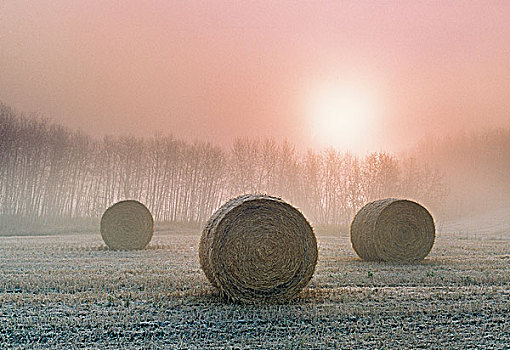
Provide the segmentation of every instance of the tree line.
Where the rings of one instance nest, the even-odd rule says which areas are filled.
[[[307,218],[317,225],[347,225],[360,207],[369,201],[385,197],[404,197],[420,201],[430,209],[439,211],[447,193],[441,173],[415,157],[398,158],[393,154],[378,152],[362,157],[332,149],[300,152],[288,141],[278,142],[272,139],[241,138],[234,141],[230,149],[226,150],[207,142],[190,143],[167,135],[139,138],[131,136],[108,136],[98,139],[45,120],[21,116],[5,105],[0,105],[0,214],[30,217],[100,217],[106,208],[121,199],[136,199],[146,204],[158,221],[202,223],[226,200],[243,193],[265,193],[281,197],[301,209]]]

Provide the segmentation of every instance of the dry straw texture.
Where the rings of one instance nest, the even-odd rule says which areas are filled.
[[[219,290],[221,295],[231,300],[239,302],[270,301],[283,301],[294,297],[310,280],[314,272],[318,254],[316,238],[312,228],[306,219],[297,209],[278,198],[262,195],[245,195],[230,200],[212,215],[202,233],[199,250],[200,263],[205,274],[211,283]]]
[[[368,261],[411,262],[421,260],[427,256],[433,245],[435,237],[435,228],[432,216],[422,205],[412,201],[389,198],[375,201],[367,204],[357,213],[351,225],[351,242],[354,249],[361,258]]]
[[[141,203],[134,200],[125,200],[117,203],[108,208],[104,213],[101,220],[100,229],[103,240],[110,249],[115,250],[127,250],[144,249],[152,238],[154,230],[154,222],[151,212]]]

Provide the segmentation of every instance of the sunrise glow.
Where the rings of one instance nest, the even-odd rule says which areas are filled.
[[[310,128],[315,144],[320,147],[328,145],[344,151],[363,152],[369,145],[367,138],[377,120],[379,112],[376,99],[373,93],[359,85],[352,83],[343,85],[337,84],[328,84],[317,91],[311,99],[309,116],[310,120]]]

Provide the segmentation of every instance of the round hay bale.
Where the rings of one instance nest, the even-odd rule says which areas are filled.
[[[407,262],[419,261],[426,257],[432,248],[435,237],[435,228],[432,215],[422,206],[414,201],[389,198],[379,200],[369,203],[359,210],[351,224],[351,242],[354,249],[361,258],[368,261]]]
[[[284,301],[293,297],[308,284],[314,272],[318,255],[316,238],[313,229],[304,216],[295,208],[279,198],[263,195],[243,195],[227,202],[214,213],[206,224],[201,237],[199,248],[200,264],[207,278],[219,291],[222,296],[237,302],[272,301]]]
[[[101,220],[100,227],[101,236],[108,247],[113,250],[129,250],[144,249],[152,238],[154,230],[154,221],[152,215],[145,205],[135,200],[125,200],[116,203],[107,209],[104,213]]]

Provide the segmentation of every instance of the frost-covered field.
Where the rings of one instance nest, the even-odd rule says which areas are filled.
[[[148,250],[132,252],[114,252],[106,250],[98,233],[54,236],[24,237],[0,237],[0,348],[182,348],[280,348],[459,348],[505,349],[510,343],[510,233],[489,236],[440,233],[432,252],[422,264],[402,265],[362,262],[354,255],[347,236],[327,236],[319,234],[320,260],[310,286],[295,300],[288,304],[270,305],[239,305],[222,302],[209,286],[199,267],[197,250],[200,232],[157,232]]]

